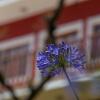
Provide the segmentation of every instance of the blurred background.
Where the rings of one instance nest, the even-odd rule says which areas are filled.
[[[31,82],[34,87],[37,87],[43,79],[41,75],[39,70],[36,67],[36,56],[38,52],[42,50],[46,46],[46,42],[48,38],[47,24],[46,19],[47,16],[51,16],[53,11],[57,8],[58,0],[0,0],[0,73],[2,73],[6,79],[6,83],[12,85],[17,96],[21,98],[26,98],[26,97],[30,92],[28,88],[27,84]],[[64,3],[61,13],[57,21],[56,22],[56,30],[54,31],[54,35],[57,43],[64,41],[71,44],[76,45],[86,54],[86,58],[87,62],[86,67],[86,72],[82,73],[81,73],[76,69],[71,68],[67,70],[74,87],[80,99],[81,100],[100,100],[100,0],[65,0]],[[42,91],[38,94],[34,100],[75,100],[74,97],[73,93],[72,93],[68,84],[67,79],[64,78],[64,75],[60,75],[53,78],[45,84]],[[0,86],[0,100],[12,100],[9,92],[1,85]]]

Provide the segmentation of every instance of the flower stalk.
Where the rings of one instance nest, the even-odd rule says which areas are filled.
[[[75,90],[69,77],[64,66],[62,67],[63,69],[63,71],[68,81],[70,87],[76,99],[77,100],[79,100],[79,98]]]
[[[79,100],[79,98],[74,88],[73,87],[72,83],[66,71],[65,65],[66,66],[67,64],[67,68],[68,67],[72,67],[78,69],[80,71],[86,70],[85,69],[85,63],[86,63],[85,59],[85,55],[81,53],[79,49],[76,47],[72,45],[67,44],[63,42],[62,43],[57,45],[55,44],[49,44],[46,49],[46,50],[43,51],[38,54],[37,59],[37,66],[41,72],[43,76],[43,77],[47,77],[48,75],[52,77],[56,75],[58,75],[63,71],[68,81],[71,88],[76,99],[77,100]],[[70,66],[68,66],[69,65],[70,63]]]

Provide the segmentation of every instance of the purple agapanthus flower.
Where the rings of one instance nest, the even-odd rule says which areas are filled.
[[[62,43],[58,45],[54,44],[49,44],[46,49],[47,50],[45,50],[41,52],[37,55],[37,66],[41,72],[43,76],[48,76],[48,75],[52,76],[56,75],[60,73],[62,69],[62,67],[66,66],[67,64],[71,64],[69,65],[80,70],[83,70],[84,69],[85,61],[85,55],[84,55],[81,53],[80,52],[78,48],[71,45],[67,44],[63,42]]]

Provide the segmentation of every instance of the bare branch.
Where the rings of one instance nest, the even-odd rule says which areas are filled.
[[[4,76],[0,73],[0,82],[2,86],[3,86],[11,93],[13,100],[18,100],[18,99],[15,94],[13,89],[10,85],[6,84]]]
[[[59,17],[60,14],[62,10],[64,4],[64,0],[59,0],[59,4],[57,8],[54,12],[53,16],[50,16],[50,19],[48,16],[47,20],[48,26],[48,30],[50,41],[50,43],[55,43],[54,31],[56,28],[56,22]]]
[[[55,23],[57,20],[60,14],[63,7],[64,1],[65,0],[59,0],[59,4],[57,8],[54,12],[53,16],[50,16],[52,17],[47,19],[48,27],[48,32],[51,42],[52,43],[56,43],[55,41],[54,32],[55,28],[56,30],[56,23]],[[35,88],[32,86],[30,86],[30,90],[31,92],[28,98],[27,99],[27,100],[31,100],[37,96],[38,94],[42,89],[46,82],[47,83],[51,78],[51,76],[49,76],[44,80],[43,80],[41,84],[36,88]],[[0,73],[0,81],[1,85],[3,85],[12,95],[13,100],[18,100],[18,99],[15,94],[12,86],[11,86],[7,84],[6,84],[4,76]]]
[[[34,87],[30,87],[31,93],[28,98],[27,100],[31,100],[37,96],[37,95],[42,89],[46,82],[47,82],[52,78],[49,76],[43,81],[42,82],[35,90]]]
[[[60,14],[63,7],[64,1],[65,0],[60,0],[59,3],[58,7],[57,8],[54,12],[54,15],[50,18],[47,19],[48,25],[48,33],[51,41],[49,42],[54,43],[56,43],[55,40],[54,34],[53,34],[56,27],[54,26],[56,26],[55,23],[57,20]],[[30,88],[31,92],[31,93],[27,100],[32,100],[42,89],[46,82],[48,82],[51,78],[49,75],[35,90],[34,87],[32,87]]]

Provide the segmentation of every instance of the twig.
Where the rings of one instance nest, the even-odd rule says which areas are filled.
[[[55,43],[55,40],[54,31],[56,28],[56,23],[57,19],[58,19],[63,7],[64,1],[65,0],[59,0],[59,4],[57,9],[54,11],[54,15],[49,18],[50,17],[47,18],[48,28],[48,33],[51,41],[49,42],[54,43]]]
[[[54,12],[54,15],[49,19],[47,19],[48,25],[48,33],[52,43],[55,43],[55,39],[54,34],[53,34],[56,27],[55,23],[57,20],[61,12],[63,5],[64,0],[60,0],[59,3],[58,7],[57,8]],[[28,98],[27,100],[32,100],[42,89],[45,83],[49,81],[51,78],[49,75],[35,90],[34,87],[30,87],[31,93]],[[0,74],[0,82],[7,90],[8,88],[8,90],[12,95],[13,100],[18,100],[18,99],[15,94],[12,86],[9,85],[5,83],[5,79],[1,73]]]
[[[54,31],[56,27],[55,28],[55,23],[57,20],[60,14],[63,7],[64,1],[65,0],[59,0],[59,4],[57,8],[54,12],[54,14],[51,18],[47,18],[48,28],[48,33],[51,41],[49,42],[53,43],[57,43],[55,42]],[[45,84],[47,82],[52,78],[49,76],[45,79],[47,80],[45,80],[38,86],[39,87],[35,89],[31,87],[30,90],[31,88],[31,93],[27,100],[32,100],[32,98],[33,98],[40,92],[42,88]]]
[[[11,93],[13,100],[18,100],[17,96],[15,94],[13,89],[10,85],[6,84],[4,76],[0,73],[0,82],[2,86],[3,86]]]
[[[33,100],[33,97],[34,99],[37,95],[42,89],[45,83],[49,81],[51,78],[49,75],[43,82],[42,80],[42,83],[35,89],[32,87],[30,87],[31,93],[28,98],[27,100]]]
[[[63,70],[66,77],[68,81],[69,85],[71,88],[74,95],[76,99],[77,100],[79,100],[79,98],[74,88],[73,87],[72,83],[66,71],[65,67],[63,67]]]

